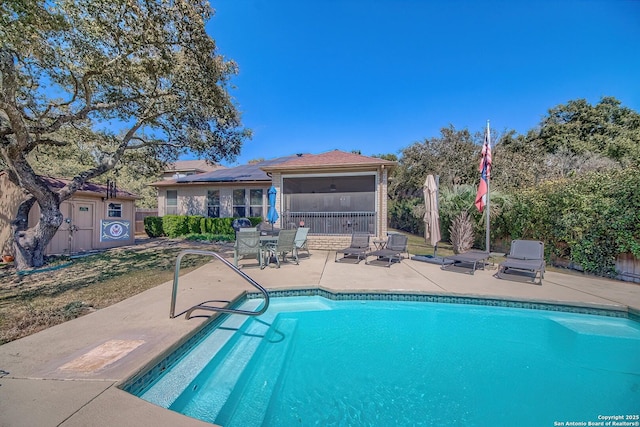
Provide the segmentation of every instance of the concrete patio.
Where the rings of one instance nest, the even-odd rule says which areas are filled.
[[[0,346],[0,426],[177,426],[199,426],[210,425],[152,405],[117,388],[118,384],[144,369],[149,363],[159,360],[169,351],[179,345],[208,318],[199,316],[186,321],[183,315],[170,320],[169,313],[172,283],[168,282],[117,304],[13,342]],[[435,295],[446,295],[542,302],[616,310],[640,316],[640,285],[574,274],[547,272],[542,286],[520,281],[500,280],[494,277],[496,265],[470,275],[467,269],[442,270],[436,265],[407,259],[389,268],[366,264],[334,263],[334,252],[313,251],[309,257],[303,257],[299,265],[284,263],[280,269],[270,266],[261,271],[255,262],[247,261],[242,270],[269,290],[301,288],[320,288],[335,292],[352,291],[417,292]],[[203,267],[181,277],[177,297],[176,313],[182,313],[195,304],[214,299],[233,300],[252,288],[242,279],[219,261],[213,261]]]

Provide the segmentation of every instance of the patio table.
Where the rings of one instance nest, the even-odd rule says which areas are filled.
[[[266,263],[265,266],[268,266],[272,261],[273,257],[268,247],[277,244],[278,240],[278,235],[266,235],[264,236],[260,236],[260,243],[262,247],[266,252],[265,259]],[[277,256],[276,254],[273,255]]]
[[[381,239],[373,239],[372,242],[377,250],[381,250],[385,248],[387,243],[387,240]]]

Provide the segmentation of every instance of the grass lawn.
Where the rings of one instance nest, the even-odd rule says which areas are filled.
[[[73,259],[66,257],[56,258],[45,267],[54,269],[19,276],[13,268],[0,270],[0,345],[121,301],[141,292],[173,279],[176,256],[181,250],[189,248],[219,251],[220,247],[209,243],[181,241],[165,239],[145,239],[144,243],[134,246],[112,249]],[[210,261],[208,257],[188,256],[182,261],[181,274],[186,273]]]

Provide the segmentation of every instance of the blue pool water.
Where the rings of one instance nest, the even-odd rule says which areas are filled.
[[[498,425],[553,426],[555,422],[597,422],[599,416],[639,414],[640,410],[640,325],[629,319],[561,312],[439,303],[375,301],[334,301],[319,297],[273,298],[269,310],[257,319],[231,315],[145,389],[136,392],[141,398],[195,418],[225,426],[364,425],[368,426],[453,425],[477,426]],[[247,300],[245,308],[261,304],[256,300]]]

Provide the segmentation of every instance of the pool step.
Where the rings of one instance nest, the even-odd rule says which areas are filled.
[[[247,317],[239,315],[231,315],[178,362],[168,370],[156,381],[154,385],[139,395],[143,399],[160,406],[167,408],[171,406],[205,367],[211,363],[212,358],[219,359],[228,353],[228,349],[233,347],[238,339],[244,336],[236,331],[244,331],[249,325]]]
[[[242,333],[235,333],[235,339],[229,341],[224,347],[197,375],[169,408],[209,422],[213,422],[236,385],[243,371],[267,334],[270,325],[257,319],[253,318],[248,320]]]
[[[281,319],[271,328],[254,356],[259,362],[252,364],[253,369],[245,370],[232,393],[217,417],[214,423],[228,427],[241,427],[262,425],[268,410],[272,395],[278,383],[283,366],[290,351],[292,340],[297,324],[297,319]],[[240,410],[236,408],[245,408]]]

